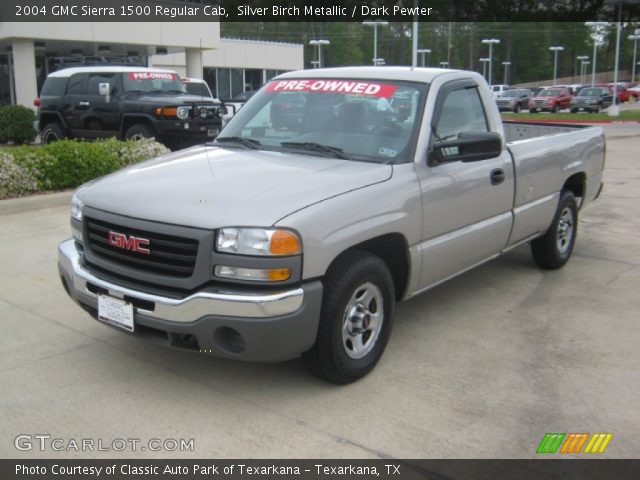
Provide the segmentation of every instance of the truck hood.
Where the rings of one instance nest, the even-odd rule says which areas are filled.
[[[86,185],[78,190],[77,195],[87,206],[122,215],[159,222],[210,229],[228,226],[269,226],[286,216],[310,205],[346,192],[389,180],[393,172],[392,166],[321,157],[277,152],[245,150],[207,146],[197,146],[131,166]]]
[[[143,94],[130,93],[125,97],[129,101],[134,101],[143,104],[156,105],[160,104],[165,105],[174,105],[178,106],[182,105],[195,103],[200,104],[206,103],[210,104],[214,103],[211,98],[207,97],[191,95],[187,94],[169,93],[151,94],[147,93]]]

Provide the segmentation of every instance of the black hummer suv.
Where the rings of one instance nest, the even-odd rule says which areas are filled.
[[[187,93],[176,72],[140,67],[95,66],[67,68],[50,74],[45,81],[39,98],[34,103],[38,108],[37,126],[43,145],[64,138],[85,138],[116,137],[122,139],[129,139],[153,137],[170,148],[174,149],[204,142],[215,137],[221,128],[221,118],[227,112],[223,104],[201,96],[192,96]]]

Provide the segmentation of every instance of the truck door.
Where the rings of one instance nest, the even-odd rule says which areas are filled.
[[[87,130],[88,135],[98,137],[118,135],[120,121],[119,108],[119,96],[121,87],[118,84],[120,74],[116,73],[94,72],[89,74],[86,91],[85,102],[89,104],[87,108],[84,112],[83,128]],[[100,94],[98,86],[102,83],[108,83],[110,86],[110,93],[109,97]]]
[[[78,131],[83,128],[82,122],[83,116],[88,108],[88,103],[85,98],[86,94],[86,86],[88,75],[85,73],[73,74],[69,79],[63,101],[63,114],[67,125],[74,135],[78,135]]]
[[[422,196],[423,218],[423,239],[419,248],[423,262],[421,278],[421,289],[426,288],[494,256],[503,249],[507,242],[512,224],[512,206],[514,191],[514,176],[511,157],[504,147],[502,153],[494,158],[469,162],[455,161],[434,162],[423,158],[416,165]],[[456,139],[465,132],[489,132],[489,126],[483,102],[475,82],[469,79],[452,81],[444,85],[439,91],[431,124],[422,127],[430,130],[429,151],[435,141]]]

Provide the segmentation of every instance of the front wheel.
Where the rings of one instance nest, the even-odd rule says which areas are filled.
[[[154,133],[153,129],[149,126],[144,124],[135,124],[127,129],[124,136],[124,140],[139,140],[145,138],[150,138],[154,137]]]
[[[529,111],[529,113],[537,113],[537,109],[533,108],[530,108]]]
[[[323,379],[339,384],[347,384],[364,376],[373,369],[382,355],[391,332],[395,303],[395,295],[392,277],[386,264],[377,256],[361,251],[352,251],[344,255],[331,266],[323,282],[324,290],[320,321],[316,341],[313,347],[303,355],[307,366],[311,372]]]
[[[559,105],[555,104],[557,105],[554,105],[551,111],[553,114],[554,112],[554,114],[558,112],[560,108],[559,109]]]
[[[517,104],[514,106],[513,113],[519,113],[520,109],[520,105],[518,104]]]
[[[534,261],[540,267],[544,269],[560,269],[569,259],[573,250],[577,234],[578,212],[576,199],[572,192],[564,190],[561,194],[559,203],[551,225],[547,232],[542,236],[536,239],[531,242],[531,250]]]

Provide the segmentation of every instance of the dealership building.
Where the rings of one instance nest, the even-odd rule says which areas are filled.
[[[32,106],[48,73],[64,66],[87,65],[98,63],[135,64],[175,70],[182,76],[204,78],[217,98],[229,99],[245,91],[256,89],[278,73],[304,68],[304,45],[298,44],[220,38],[220,22],[141,22],[137,23],[113,22],[0,22],[0,105],[13,104]]]

